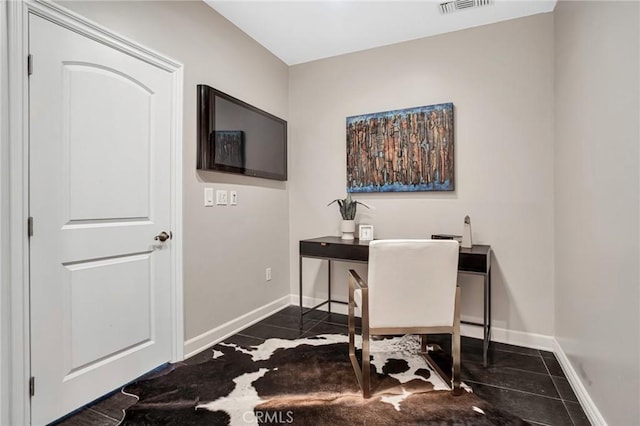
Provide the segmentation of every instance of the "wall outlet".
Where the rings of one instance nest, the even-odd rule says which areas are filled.
[[[231,191],[229,192],[230,196],[230,205],[234,206],[237,205],[238,198],[237,191]]]
[[[227,191],[225,190],[216,190],[216,204],[219,205],[227,205]]]
[[[272,271],[270,267],[267,267],[265,271],[265,277],[266,281],[271,281],[272,277]]]
[[[204,188],[204,206],[206,207],[210,207],[214,205],[214,197],[213,188]]]

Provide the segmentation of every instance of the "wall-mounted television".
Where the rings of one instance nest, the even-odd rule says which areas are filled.
[[[275,116],[238,99],[206,85],[197,85],[198,114],[197,118],[198,138],[197,168],[201,170],[210,170],[233,173],[278,180],[287,180],[287,122]]]

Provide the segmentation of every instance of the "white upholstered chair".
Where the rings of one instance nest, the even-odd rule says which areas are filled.
[[[370,398],[370,336],[416,334],[421,336],[421,351],[428,363],[443,377],[443,373],[427,354],[426,335],[433,333],[452,333],[452,389],[454,395],[460,395],[460,341],[459,292],[457,285],[459,243],[452,240],[375,240],[370,243],[367,284],[362,280],[354,270],[349,270],[349,355],[364,397]],[[361,310],[362,322],[362,367],[358,361],[355,352],[355,306]]]

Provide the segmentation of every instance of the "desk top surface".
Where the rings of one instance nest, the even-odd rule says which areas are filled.
[[[315,243],[323,243],[340,244],[350,246],[368,246],[370,242],[369,240],[361,240],[357,239],[351,240],[344,240],[337,236],[324,236],[322,237],[300,240],[300,242]],[[463,253],[486,255],[490,252],[492,246],[488,245],[473,245],[472,248],[460,248],[460,252]]]

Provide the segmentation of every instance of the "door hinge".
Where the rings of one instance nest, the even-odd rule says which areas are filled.
[[[29,217],[28,220],[28,237],[32,237],[33,235],[33,217]]]
[[[29,389],[30,395],[32,398],[35,394],[35,379],[32,375],[29,380]]]
[[[33,72],[33,56],[32,54],[28,54],[27,63],[27,69],[29,77]]]

